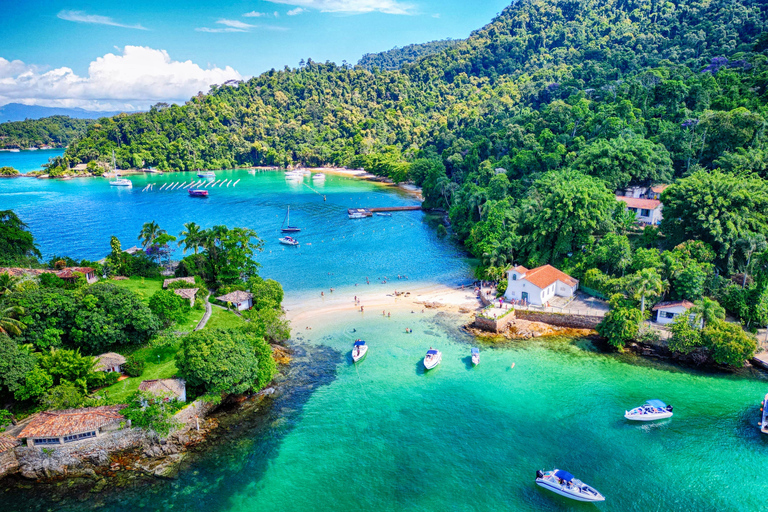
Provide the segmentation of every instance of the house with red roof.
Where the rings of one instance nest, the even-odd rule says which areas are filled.
[[[653,306],[652,311],[655,317],[654,321],[659,324],[665,325],[673,322],[678,316],[687,314],[689,309],[695,305],[686,299],[681,301],[672,301],[660,302]],[[691,321],[695,320],[691,317]]]
[[[625,203],[627,211],[633,212],[636,216],[638,223],[656,225],[660,223],[662,219],[662,213],[663,205],[660,200],[654,199],[638,198],[621,196],[617,196],[616,199]]]
[[[566,297],[572,297],[578,288],[579,281],[550,265],[545,265],[530,270],[522,266],[516,266],[508,271],[508,283],[505,298],[511,301],[523,300],[532,305],[544,305],[555,296]]]
[[[40,413],[17,435],[17,439],[26,439],[28,447],[39,446],[62,445],[86,439],[99,437],[105,432],[120,429],[122,423],[126,421],[120,411],[126,405],[117,405],[115,406],[105,406],[77,409],[46,411]]]

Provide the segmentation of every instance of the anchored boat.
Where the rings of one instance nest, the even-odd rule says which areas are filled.
[[[479,348],[473,347],[472,346],[471,351],[472,364],[475,366],[479,364],[480,360],[479,352]]]
[[[424,366],[426,370],[430,370],[434,368],[440,364],[442,355],[440,351],[432,348],[430,348],[427,352],[424,359]]]
[[[536,475],[536,482],[539,486],[563,496],[579,501],[588,502],[596,502],[605,501],[605,497],[594,488],[582,482],[566,471],[555,469],[554,470],[545,472],[537,470]]]
[[[208,190],[194,189],[188,189],[188,194],[192,197],[207,197],[208,195]]]
[[[113,169],[115,176],[115,180],[109,182],[110,186],[132,187],[132,181],[128,179],[124,178],[120,178],[117,167],[116,168],[115,153],[113,149],[112,155],[112,159]]]
[[[368,347],[365,341],[358,339],[354,343],[352,354],[352,358],[355,363],[361,360],[367,353]]]
[[[290,205],[283,223],[281,227],[281,231],[285,233],[289,233],[300,232],[301,230],[299,227],[290,226],[290,217],[289,219],[290,211]]]
[[[281,244],[291,246],[298,246],[299,242],[293,238],[289,236],[285,236],[287,237],[280,238],[279,241]]]
[[[766,394],[763,404],[761,408],[762,416],[762,420],[760,424],[761,432],[768,435],[768,394]]]
[[[629,411],[625,411],[625,418],[629,420],[638,421],[650,421],[668,418],[673,415],[673,407],[660,400],[648,400],[644,405],[635,408]]]
[[[213,171],[204,171],[206,172],[201,172],[196,175],[200,178],[208,178],[208,179],[217,177]]]

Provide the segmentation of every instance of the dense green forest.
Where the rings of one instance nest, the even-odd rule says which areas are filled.
[[[377,69],[383,71],[388,71],[400,69],[406,64],[414,62],[423,57],[437,53],[453,46],[459,42],[458,40],[446,39],[417,44],[413,44],[407,45],[401,48],[397,47],[387,51],[376,53],[366,54],[358,61],[358,65],[370,71]]]
[[[715,330],[719,317],[703,301],[714,300],[750,328],[768,324],[768,258],[765,235],[768,231],[768,152],[766,128],[768,120],[768,3],[759,1],[687,0],[660,2],[640,0],[588,1],[527,0],[515,3],[467,39],[391,72],[308,61],[296,69],[272,70],[239,85],[218,87],[179,106],[157,105],[147,113],[100,120],[65,153],[73,163],[105,158],[115,148],[121,167],[150,165],[163,169],[221,168],[242,165],[347,165],[423,186],[426,206],[447,210],[452,232],[482,262],[477,274],[502,279],[504,267],[514,262],[532,266],[551,262],[582,280],[582,284],[612,298],[614,313],[600,330],[617,346],[636,336],[639,319],[647,315],[646,300],[683,299],[698,302]],[[639,230],[613,194],[628,185],[673,184],[664,193],[665,214],[663,224]],[[729,338],[719,331],[693,341],[682,334],[676,339],[681,352],[703,345],[718,353],[713,341]],[[739,344],[745,355],[754,349],[754,339]]]
[[[85,134],[88,127],[96,121],[89,119],[77,119],[66,116],[51,116],[44,119],[9,122],[0,124],[0,148],[17,148],[22,149],[46,145],[56,147],[63,147],[69,144],[72,140]]]

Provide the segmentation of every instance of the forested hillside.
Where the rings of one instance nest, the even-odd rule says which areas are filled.
[[[387,51],[376,53],[366,54],[358,61],[358,65],[372,72],[376,68],[382,71],[392,70],[396,70],[423,57],[437,53],[457,44],[460,41],[449,39],[444,40],[439,40],[418,44],[411,44],[400,48],[396,47]]]
[[[425,205],[448,210],[453,233],[483,263],[477,272],[500,279],[508,263],[559,265],[604,295],[620,294],[613,303],[616,314],[602,330],[617,345],[632,337],[631,323],[645,314],[645,299],[717,300],[747,325],[768,325],[768,205],[766,127],[768,120],[768,2],[755,0],[595,1],[522,0],[510,6],[490,24],[447,49],[386,73],[310,62],[298,69],[273,70],[234,87],[220,87],[181,106],[158,106],[146,114],[118,116],[95,125],[66,152],[73,162],[103,158],[116,148],[120,167],[150,165],[163,169],[217,168],[251,164],[304,165],[330,164],[360,166],[398,181],[409,179],[424,187]],[[660,228],[648,226],[640,235],[614,193],[627,185],[672,184],[662,196],[666,212]]]
[[[64,147],[77,137],[82,137],[86,132],[87,127],[95,122],[90,119],[76,119],[65,116],[51,116],[44,119],[19,121],[0,123],[0,148],[17,148],[21,149],[46,145],[58,147]]]

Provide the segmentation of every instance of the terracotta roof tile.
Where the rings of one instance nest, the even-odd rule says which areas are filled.
[[[124,420],[124,416],[118,412],[126,405],[117,405],[88,408],[63,410],[59,411],[46,411],[41,413],[35,418],[19,433],[18,438],[50,437],[57,437],[96,430],[101,427]]]
[[[7,435],[0,435],[0,454],[11,449],[20,444],[19,440],[12,437],[6,434]]]
[[[68,267],[63,269],[56,274],[58,277],[63,279],[76,277],[74,273],[79,273],[87,276],[88,274],[96,272],[94,268],[88,267]]]
[[[527,268],[521,265],[519,265],[515,267],[512,269],[522,274],[524,274],[529,271],[528,270]]]
[[[653,210],[657,208],[661,205],[661,201],[652,199],[632,198],[631,197],[617,196],[616,199],[626,203],[628,207],[632,208],[636,208]]]
[[[653,306],[652,310],[655,311],[660,309],[664,309],[674,307],[683,307],[689,309],[695,305],[686,299],[681,301],[672,301],[660,302]]]
[[[250,299],[254,296],[251,293],[237,290],[225,295],[215,298],[223,302],[240,303],[244,302]]]
[[[669,187],[671,185],[665,184],[661,184],[663,185],[657,185],[652,187],[651,190],[655,193],[661,193]]]
[[[174,289],[173,292],[177,295],[185,299],[190,299],[194,298],[199,288],[182,288],[178,289]]]
[[[543,289],[553,284],[557,281],[560,281],[569,286],[574,286],[578,284],[578,280],[575,279],[550,265],[545,265],[527,271],[525,275],[524,279],[538,287]]]
[[[150,392],[154,394],[169,393],[173,396],[179,397],[185,390],[185,382],[180,379],[155,379],[151,380],[146,380],[141,382],[138,390]]]
[[[116,366],[120,366],[126,362],[126,358],[118,353],[110,352],[99,355],[93,369],[96,371],[102,371],[108,368]]]

